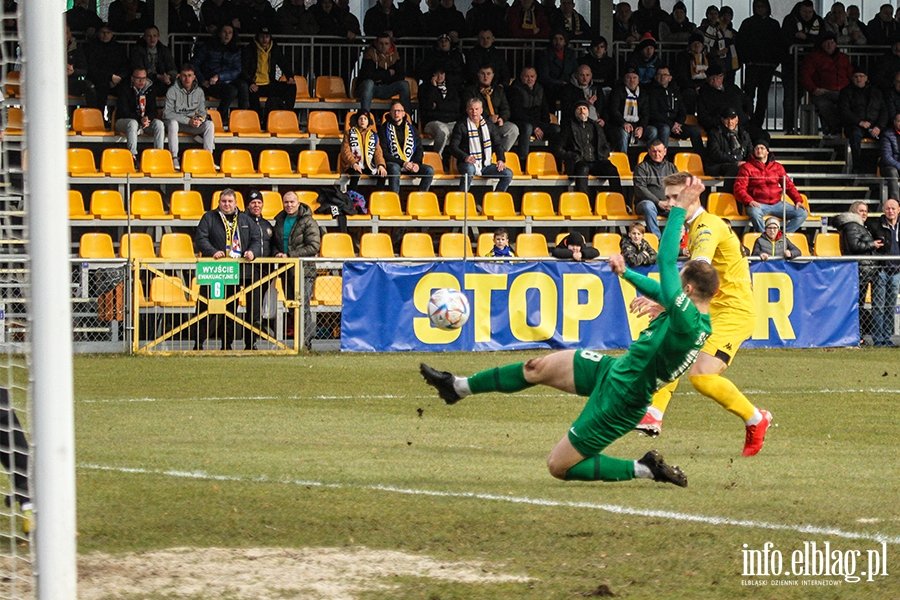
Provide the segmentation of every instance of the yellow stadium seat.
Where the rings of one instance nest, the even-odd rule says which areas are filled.
[[[556,214],[553,207],[552,199],[549,193],[545,192],[537,192],[532,191],[524,193],[522,201],[522,215],[530,217],[535,220],[554,221],[564,220],[564,217]]]
[[[320,205],[317,199],[318,197],[318,193],[310,190],[297,190],[295,193],[297,194],[299,202],[309,206],[313,213],[314,218],[319,218],[330,219],[332,218],[330,214],[326,215],[318,215],[314,213]]]
[[[456,175],[445,173],[443,162],[439,154],[431,151],[425,151],[423,154],[423,163],[432,167],[435,173],[434,177],[434,181],[453,179],[459,176]]]
[[[787,233],[787,238],[792,242],[802,251],[804,256],[811,256],[807,237],[803,234],[799,232],[793,232],[791,233]]]
[[[7,109],[7,124],[6,133],[9,135],[21,135],[23,132],[23,112],[21,107],[12,106]]]
[[[488,232],[486,233],[480,233],[478,238],[476,250],[477,256],[482,257],[486,256],[490,252],[493,247],[493,232]]]
[[[315,81],[315,96],[325,102],[347,102],[352,100],[347,94],[344,79],[339,76],[318,76]]]
[[[549,257],[549,253],[546,238],[543,234],[537,233],[522,233],[517,236],[515,251],[517,256],[528,258],[544,258]]]
[[[375,191],[370,194],[368,201],[368,206],[371,216],[376,216],[382,220],[406,220],[410,218],[403,214],[398,194],[390,191]]]
[[[525,217],[517,214],[514,207],[512,195],[508,192],[498,192],[494,191],[485,193],[482,199],[484,216],[494,220],[524,221]]]
[[[160,192],[153,190],[135,190],[132,194],[130,201],[130,207],[132,218],[162,220],[170,220],[175,218],[171,215],[166,213],[163,204]]]
[[[407,200],[407,210],[411,218],[422,220],[450,220],[448,216],[441,214],[437,195],[432,191],[422,192],[416,191],[409,194]]]
[[[561,180],[567,180],[568,176],[560,174],[557,168],[556,159],[552,153],[546,152],[530,152],[527,160],[526,171],[529,175],[537,177],[538,179]]]
[[[104,233],[86,233],[81,236],[79,247],[79,258],[97,259],[116,258],[111,235]]]
[[[120,258],[135,258],[139,259],[152,258],[156,258],[156,254],[153,240],[149,234],[143,233],[133,233],[123,235],[120,240]]]
[[[224,174],[217,171],[212,153],[203,149],[189,149],[184,151],[181,163],[182,173],[188,173],[194,178],[223,178]]]
[[[239,137],[266,138],[271,135],[262,131],[258,113],[253,110],[232,110],[229,115],[229,131],[235,134]]]
[[[262,215],[264,219],[271,220],[283,209],[282,196],[278,191],[264,190],[261,192],[263,199]]]
[[[400,256],[407,258],[435,258],[433,241],[431,237],[428,233],[419,233],[412,232],[404,234],[401,243]]]
[[[243,194],[239,191],[235,191],[236,202],[237,208],[241,211],[245,211],[245,207]],[[218,208],[219,200],[221,194],[221,190],[218,190],[213,193],[210,209],[214,210]]]
[[[485,220],[488,218],[478,214],[474,199],[474,195],[470,192],[452,191],[446,193],[444,203],[444,214],[456,220],[464,220],[464,214],[469,221],[480,220]]]
[[[202,197],[199,191],[195,190],[185,191],[183,190],[173,191],[170,197],[170,209],[173,216],[180,219],[192,220],[199,219],[204,214],[204,210]]]
[[[277,110],[270,112],[267,118],[267,131],[277,138],[304,138],[309,137],[307,133],[301,132],[298,121],[297,114],[290,110]]]
[[[559,209],[560,215],[571,220],[601,220],[603,217],[592,212],[590,202],[588,196],[583,192],[565,192],[560,195]]]
[[[567,236],[569,235],[569,231],[565,231],[557,233],[556,238],[554,244],[558,246],[561,241]]]
[[[526,174],[522,171],[521,163],[517,154],[513,152],[506,152],[505,155],[504,160],[506,167],[512,170],[514,180],[526,180],[533,179],[532,175]]]
[[[78,135],[93,136],[112,136],[116,134],[106,130],[106,126],[101,111],[95,108],[78,108],[74,110],[72,120],[72,128]]]
[[[658,252],[659,248],[659,238],[654,234],[649,232],[645,232],[644,238],[653,249]]]
[[[75,177],[102,177],[105,175],[97,170],[94,155],[91,150],[83,148],[69,148],[67,152],[68,162],[68,171],[70,176]]]
[[[343,134],[338,123],[337,117],[335,113],[331,111],[310,111],[307,123],[307,129],[310,135],[315,135],[321,138],[342,138]]]
[[[366,233],[361,236],[360,245],[360,257],[367,258],[392,258],[395,256],[390,235],[386,233]]]
[[[467,236],[461,233],[448,233],[441,234],[439,242],[439,247],[438,256],[445,258],[463,258],[463,252],[468,257],[472,256],[471,244]]]
[[[748,232],[743,235],[742,243],[746,248],[752,252],[752,250],[755,244],[756,240],[760,237],[761,233],[759,232]]]
[[[262,174],[255,171],[252,157],[249,151],[245,149],[232,149],[223,150],[221,157],[221,172],[231,177],[238,178],[263,178]]]
[[[313,294],[311,300],[311,304],[315,306],[342,306],[342,276],[324,275],[316,278],[314,285]]]
[[[818,232],[815,237],[814,242],[814,255],[818,257],[835,257],[842,256],[840,245],[840,235],[837,233],[828,233]]]
[[[145,175],[136,171],[132,154],[127,149],[121,148],[107,148],[103,150],[101,158],[101,169],[105,174],[116,177],[123,177],[127,175],[133,178],[139,178]]]
[[[318,150],[305,150],[300,152],[298,162],[298,172],[304,176],[309,178],[320,179],[325,178],[338,179],[341,175],[332,172],[328,155],[324,151]]]
[[[309,102],[313,99],[309,92],[308,79],[304,76],[294,75],[294,79],[296,90],[295,102]]]
[[[7,81],[5,88],[7,98],[19,98],[21,93],[20,87],[21,75],[21,71],[9,71],[6,76]]]
[[[624,197],[621,193],[615,192],[597,192],[595,207],[596,214],[601,215],[606,219],[617,220],[634,219],[627,211]]]
[[[713,192],[709,194],[707,209],[711,214],[730,219],[741,218],[738,208],[736,200],[733,194],[717,192]]]
[[[191,236],[185,233],[166,233],[161,237],[159,252],[159,257],[167,259],[195,259],[197,256],[194,250]]]
[[[117,190],[96,190],[91,194],[90,211],[96,218],[112,220],[124,220],[129,217],[126,213],[122,196]]]
[[[680,171],[685,171],[704,180],[710,180],[711,178],[705,174],[701,157],[697,154],[689,152],[681,152],[676,154],[673,161],[676,167]]]
[[[69,202],[69,220],[93,220],[93,215],[87,213],[84,205],[83,194],[79,191],[70,189],[68,192]]]
[[[621,245],[620,247],[621,237],[619,233],[598,233],[593,236],[592,246],[599,251],[601,256],[607,257],[612,255],[621,253]]]
[[[293,172],[289,154],[285,150],[271,149],[267,149],[260,152],[259,165],[259,173],[271,178],[299,178],[303,175]]]
[[[802,204],[803,208],[807,211],[808,215],[806,221],[807,223],[811,221],[821,223],[822,217],[821,215],[816,215],[812,213],[807,195],[801,193]]]
[[[327,233],[321,236],[320,256],[327,258],[354,258],[355,256],[352,239],[349,234],[343,233]]]
[[[232,137],[235,135],[230,132],[225,132],[224,125],[220,112],[216,109],[210,109],[207,111],[208,119],[212,121],[214,125],[214,132],[216,137]]]
[[[187,288],[179,278],[164,275],[154,277],[151,281],[149,300],[157,306],[166,307],[184,308],[195,306],[195,302],[191,298],[190,289]]]
[[[627,154],[620,152],[611,152],[609,158],[610,162],[615,166],[619,174],[621,180],[633,179],[633,174]]]
[[[184,176],[175,170],[172,155],[168,150],[162,149],[144,149],[141,155],[141,171],[146,174],[152,177],[160,177],[179,178]]]

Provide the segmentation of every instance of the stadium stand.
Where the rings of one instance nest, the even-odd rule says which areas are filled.
[[[400,256],[406,258],[434,258],[435,256],[433,240],[428,233],[409,232],[404,234],[401,243]]]

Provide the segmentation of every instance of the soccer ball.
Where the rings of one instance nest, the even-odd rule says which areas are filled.
[[[429,300],[427,310],[431,322],[437,329],[452,330],[462,328],[468,320],[470,311],[469,303],[466,295],[456,289],[436,289]]]

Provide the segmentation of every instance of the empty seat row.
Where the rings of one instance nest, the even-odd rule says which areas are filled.
[[[116,190],[97,190],[91,193],[89,210],[86,210],[82,193],[76,190],[69,190],[69,220],[90,220],[94,219],[109,220],[141,219],[148,220],[171,220],[175,219],[198,220],[207,210],[217,208],[221,191],[214,192],[209,207],[204,207],[202,195],[197,190],[177,190],[170,195],[170,212],[166,213],[160,192],[153,190],[136,190],[132,192],[129,204],[130,214],[126,209],[121,193]],[[265,190],[261,192],[263,197],[263,217],[272,220],[282,209],[282,198],[279,192]],[[298,196],[308,204],[316,203],[317,193],[298,191]],[[245,210],[243,194],[236,191],[237,206],[241,210]]]
[[[805,235],[798,232],[786,233],[786,237],[801,250],[804,256],[829,257],[838,257],[843,255],[840,246],[840,237],[839,233],[829,232],[816,232],[813,242],[812,254],[810,250],[808,239]],[[756,241],[762,234],[758,232],[749,232],[744,234],[742,241],[743,245],[751,251]]]
[[[137,259],[162,258],[175,260],[196,259],[191,236],[185,233],[167,233],[162,236],[157,254],[153,239],[147,233],[136,233],[126,234],[121,237],[119,247],[119,254],[115,252],[112,238],[108,233],[90,232],[82,235],[80,239],[78,258],[92,259],[139,258]]]

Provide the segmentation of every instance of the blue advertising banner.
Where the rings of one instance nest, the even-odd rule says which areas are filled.
[[[356,262],[344,264],[341,349],[347,351],[479,351],[542,348],[558,349],[583,347],[601,350],[627,348],[649,321],[629,314],[627,307],[637,292],[612,273],[607,263],[545,262],[460,261],[411,265],[394,263]],[[858,277],[855,263],[827,262],[795,263],[774,261],[751,264],[757,313],[756,329],[747,347],[816,347],[857,345],[859,338],[857,298]],[[432,327],[426,312],[428,300],[434,289],[455,288],[466,292],[471,306],[470,320],[461,330],[445,331]]]

